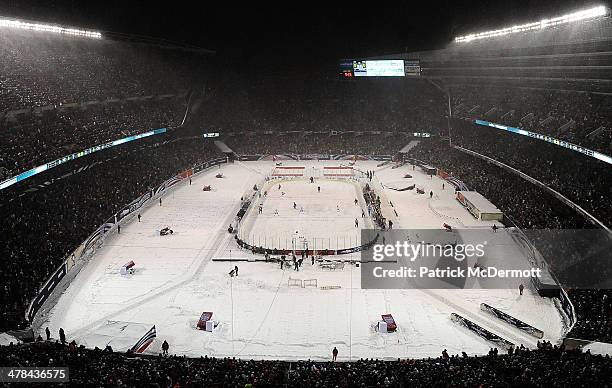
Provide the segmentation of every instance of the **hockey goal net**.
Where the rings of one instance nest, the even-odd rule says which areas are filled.
[[[307,279],[303,280],[303,286],[304,288],[308,287],[312,287],[316,288],[318,287],[317,283],[317,279]]]

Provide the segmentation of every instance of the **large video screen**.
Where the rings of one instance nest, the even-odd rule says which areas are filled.
[[[392,60],[345,60],[340,62],[340,72],[341,76],[346,78],[357,77],[405,77],[405,69],[404,60],[398,59],[394,59]]]

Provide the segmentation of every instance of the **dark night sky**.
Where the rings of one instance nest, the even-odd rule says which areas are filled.
[[[369,2],[370,6],[353,2],[340,2],[335,5],[290,1],[272,5],[252,4],[240,7],[238,1],[231,2],[232,6],[218,4],[231,3],[201,1],[196,3],[177,1],[133,1],[55,0],[39,1],[17,0],[0,0],[0,14],[93,28],[99,30],[147,35],[179,41],[217,50],[221,53],[239,53],[249,57],[319,55],[328,59],[356,57],[440,47],[458,34],[540,19],[602,3],[567,0],[484,0],[472,1],[458,0],[402,1],[388,2]]]

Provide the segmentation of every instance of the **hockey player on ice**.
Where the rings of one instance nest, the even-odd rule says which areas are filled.
[[[357,229],[359,225],[358,220],[356,217],[355,222],[355,226]]]
[[[297,209],[297,205],[294,201],[293,203],[293,208],[296,209]]]
[[[337,205],[337,211],[339,214],[340,210],[339,205]]]

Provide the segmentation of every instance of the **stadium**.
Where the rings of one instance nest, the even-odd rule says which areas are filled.
[[[463,24],[451,34],[440,25],[439,41],[409,38],[430,25],[422,17],[435,14],[432,9],[414,10],[414,26],[397,27],[400,45],[393,43],[383,21],[363,21],[362,37],[379,32],[381,38],[340,47],[355,15],[308,11],[295,20],[272,12],[269,35],[263,32],[264,18],[248,22],[250,10],[233,22],[241,32],[213,32],[225,23],[181,29],[188,19],[168,23],[168,32],[129,21],[153,19],[153,11],[125,8],[125,21],[106,19],[101,8],[83,9],[0,7],[0,210],[3,235],[1,254],[0,385],[219,387],[608,386],[612,370],[612,270],[612,13],[606,5],[573,3],[565,8],[533,8],[499,21],[462,16],[458,6],[445,5],[440,21]],[[290,31],[312,24],[317,34]],[[224,33],[244,38],[240,49]],[[189,18],[211,17],[198,7]],[[289,50],[284,39],[303,42]],[[194,32],[210,34],[198,41]]]

